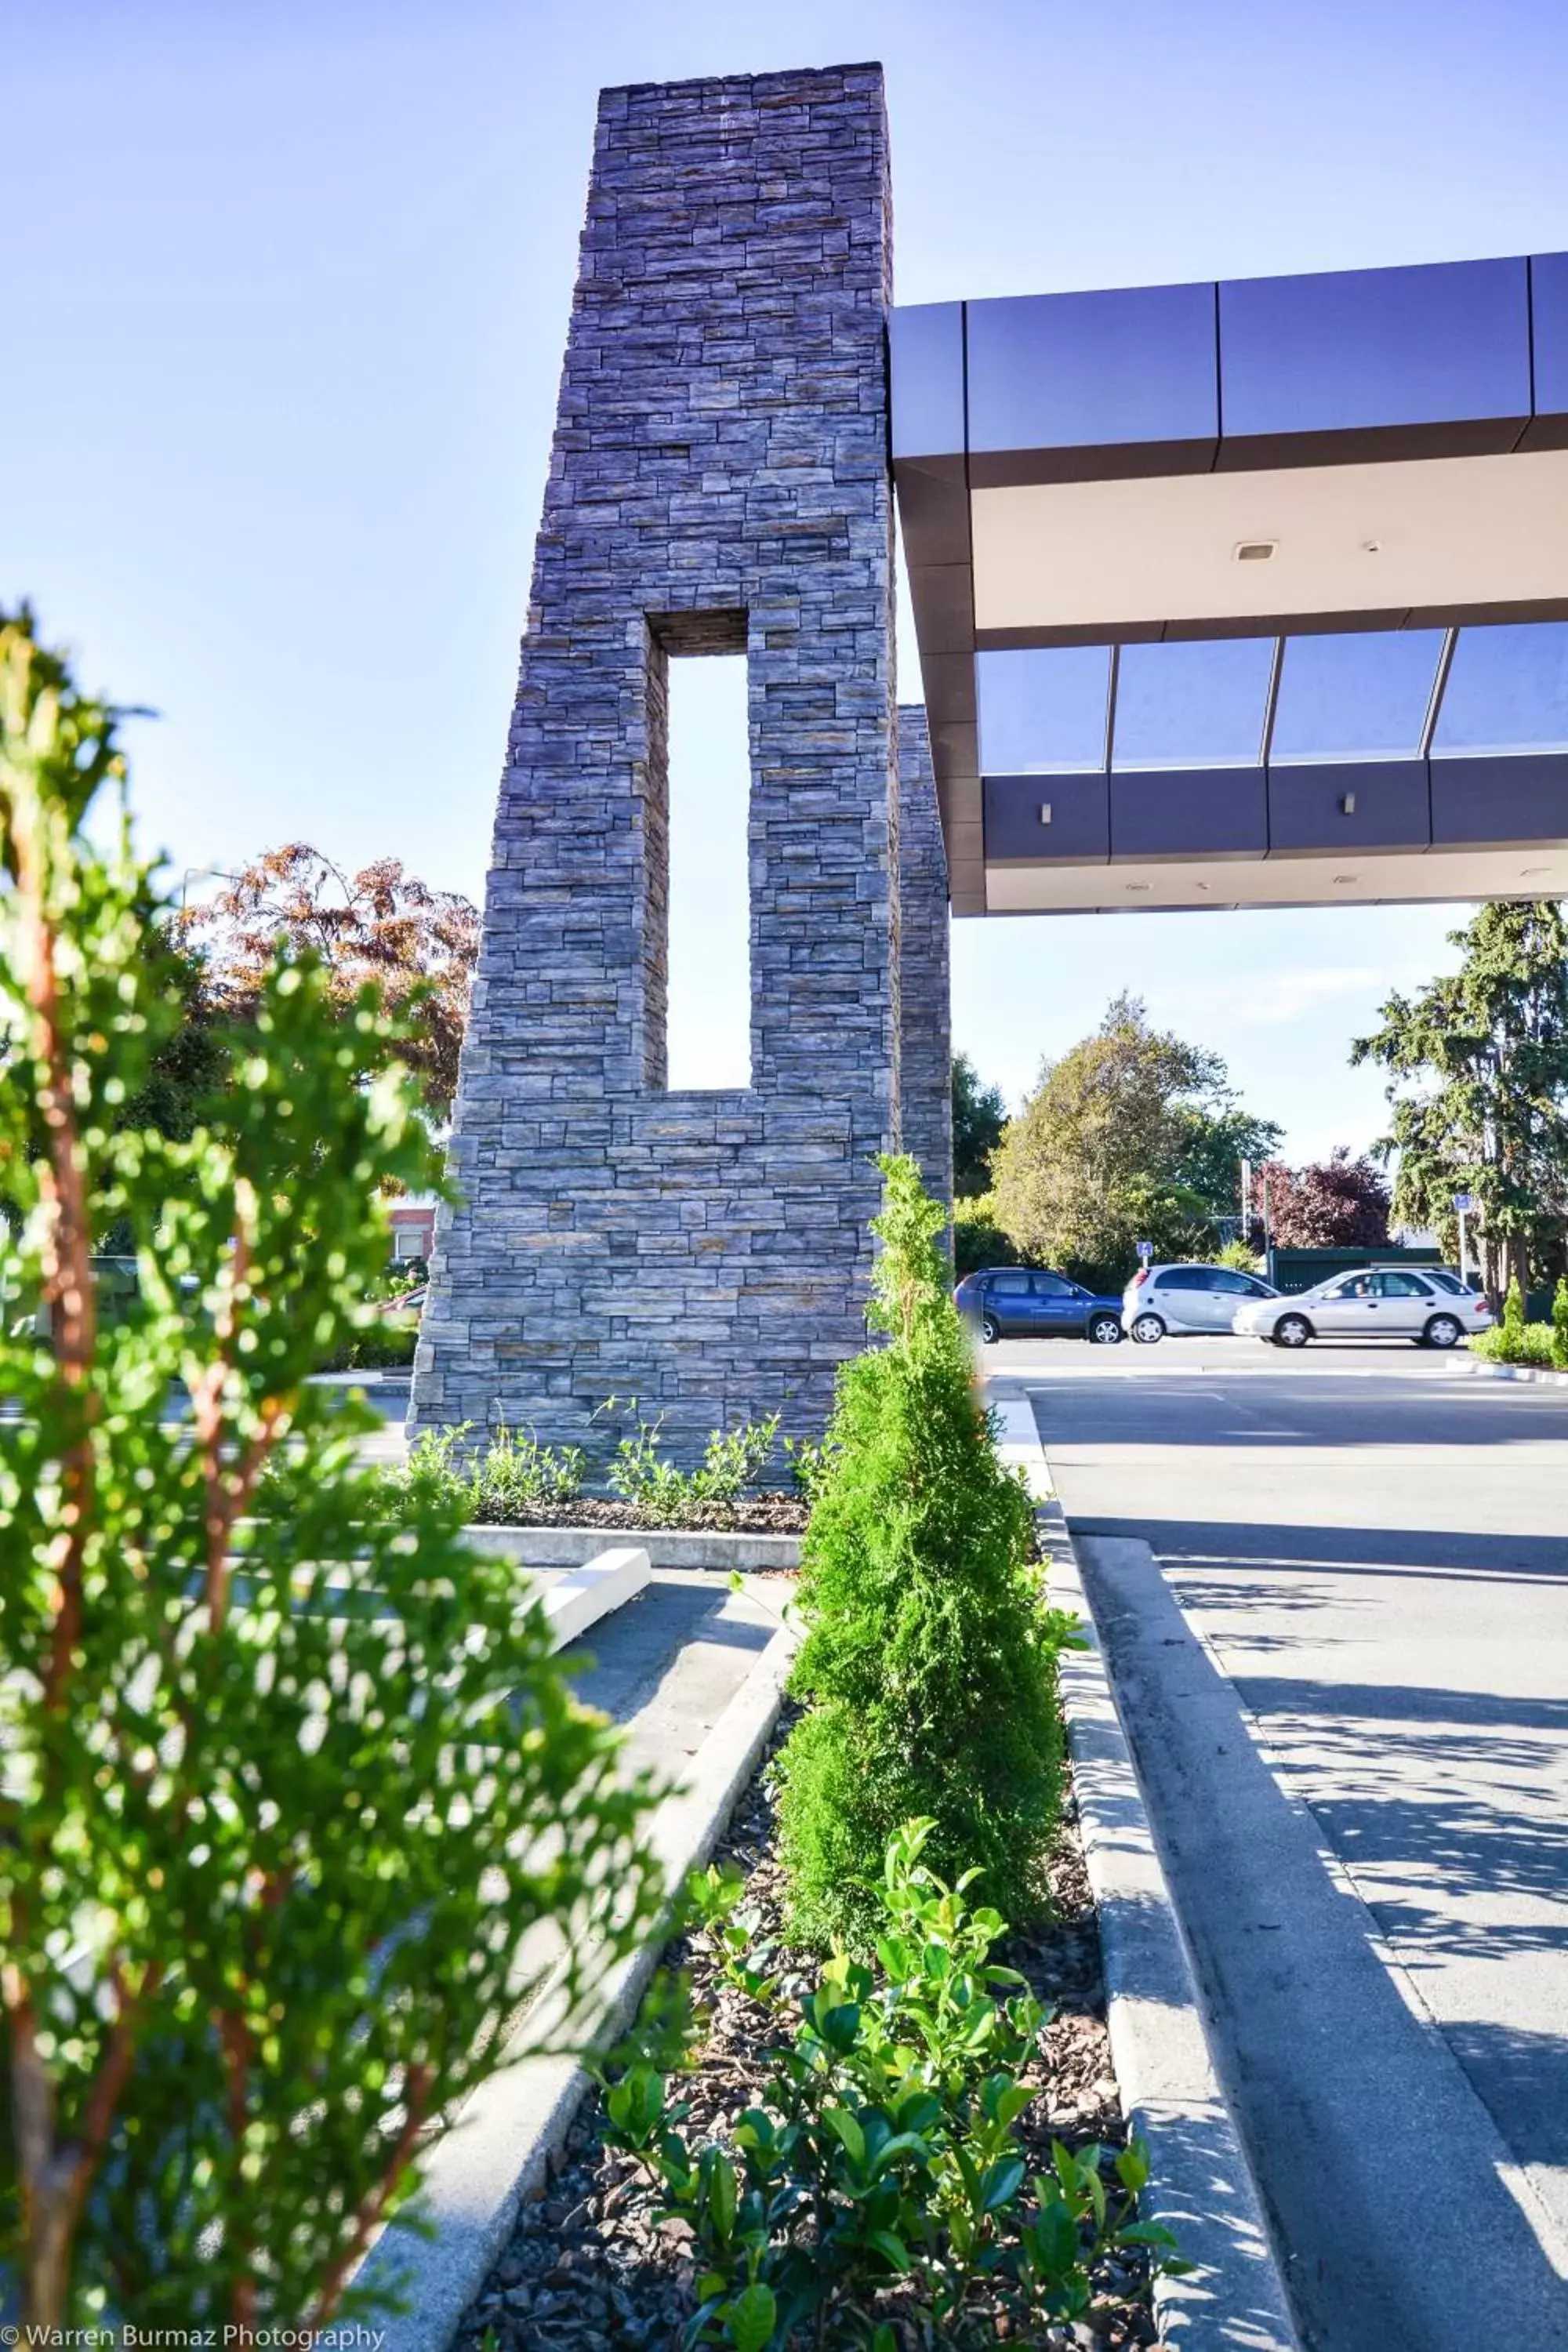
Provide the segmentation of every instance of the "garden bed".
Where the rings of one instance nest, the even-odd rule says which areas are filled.
[[[697,2303],[686,2225],[653,2221],[659,2199],[637,2161],[605,2145],[603,2103],[597,2096],[586,2103],[552,2167],[548,2190],[522,2209],[508,2243],[459,2326],[455,2352],[674,2352]],[[1054,2009],[1028,2078],[1040,2093],[1021,2124],[1033,2165],[1046,2168],[1053,2139],[1077,2150],[1094,2142],[1113,2152],[1127,2144],[1110,2061],[1096,1922],[1076,1823],[1068,1814],[1050,1866],[1055,1919],[1032,1937],[1014,1938],[996,1957],[1026,1975],[1037,1998]],[[709,2036],[679,2092],[694,2137],[718,2131],[753,2101],[769,2070],[752,2006],[717,1983],[716,1965],[704,1937],[683,1937],[666,1950],[665,1964],[687,1970]],[[1125,2352],[1159,2344],[1142,2252],[1131,2247],[1104,2263],[1096,2277],[1096,2305],[1089,2320],[1010,2338],[1001,2319],[992,2340]],[[781,1891],[768,1762],[742,1799],[715,1859],[741,1869],[767,1935],[777,1931]],[[816,1963],[802,1956],[795,1964],[804,1988],[816,1981]],[[913,2346],[921,2336],[906,2327],[902,2341]]]
[[[580,1528],[627,1532],[673,1531],[798,1535],[805,1531],[810,1507],[803,1497],[785,1494],[763,1494],[733,1501],[711,1500],[654,1507],[612,1498],[580,1496],[552,1503],[531,1495],[519,1502],[517,1521],[497,1516],[491,1504],[482,1525],[501,1527],[515,1524],[553,1528]]]

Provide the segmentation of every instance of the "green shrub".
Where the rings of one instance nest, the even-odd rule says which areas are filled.
[[[653,1516],[677,1516],[689,1508],[710,1503],[735,1505],[753,1487],[773,1454],[778,1431],[779,1415],[728,1432],[715,1431],[709,1437],[701,1464],[688,1472],[658,1452],[663,1419],[646,1423],[632,1398],[628,1407],[636,1417],[634,1429],[619,1440],[609,1472],[610,1489],[622,1499]],[[611,1396],[603,1410],[614,1411],[617,1400]]]
[[[47,1305],[54,1340],[0,1331],[0,2300],[41,2343],[111,2316],[182,2330],[316,2329],[374,2307],[348,2279],[373,2231],[401,2208],[447,2116],[498,2063],[517,2011],[519,1946],[536,1924],[561,1937],[566,1980],[533,2038],[574,2039],[586,1985],[644,1937],[659,1906],[658,1869],[641,1835],[649,1790],[620,1782],[614,1734],[569,1696],[540,1612],[518,1609],[513,1568],[466,1550],[452,1509],[426,1495],[394,1527],[356,1454],[372,1416],[308,1376],[349,1335],[387,1244],[375,1181],[436,1182],[430,1146],[370,992],[340,1008],[319,966],[285,961],[264,981],[214,1121],[174,1139],[121,1118],[177,1015],[153,878],[90,805],[121,773],[113,712],[79,695],[64,665],[0,614],[0,1206],[19,1287]],[[90,1237],[113,1224],[129,1236],[139,1280],[111,1327],[100,1320]],[[165,1419],[165,1397],[183,1381],[191,1417]]]
[[[1526,1326],[1525,1304],[1518,1276],[1510,1279],[1505,1297],[1501,1327],[1510,1347],[1521,1344]]]
[[[919,2311],[922,2342],[989,2348],[1003,2314],[1013,2336],[1037,2342],[1041,2326],[1069,2326],[1090,2311],[1092,2267],[1114,2249],[1144,2245],[1165,2268],[1175,2242],[1163,2230],[1132,2222],[1133,2198],[1149,2175],[1145,2150],[1135,2143],[1114,2160],[1121,2198],[1108,2200],[1098,2146],[1072,2153],[1057,2142],[1047,2171],[1032,2175],[1018,2126],[1038,2092],[1023,2079],[1047,2016],[1019,1975],[989,1960],[1004,1924],[994,1909],[972,1909],[920,1860],[934,1824],[917,1820],[890,1838],[878,1892],[874,1967],[837,1953],[806,1999],[784,1991],[738,1879],[710,1869],[691,1889],[728,1996],[755,2008],[771,2061],[765,2084],[730,2137],[694,2148],[657,2066],[637,2063],[606,2095],[609,2140],[643,2161],[661,2189],[664,2211],[691,2228],[700,2306],[684,2339],[755,2352],[856,2346],[893,2352],[898,2338],[878,2299]]]
[[[1550,1368],[1555,1361],[1554,1348],[1558,1335],[1556,1323],[1520,1323],[1511,1327],[1505,1321],[1488,1331],[1475,1335],[1468,1343],[1472,1352],[1489,1361]]]
[[[1020,1253],[996,1222],[994,1194],[955,1200],[952,1212],[953,1272],[955,1279],[989,1266],[1020,1264]]]
[[[378,1317],[371,1321],[359,1321],[316,1370],[322,1372],[399,1369],[412,1365],[418,1337],[418,1323],[403,1318]]]
[[[1262,1276],[1264,1262],[1261,1255],[1241,1239],[1235,1238],[1222,1245],[1212,1263],[1256,1276]]]
[[[973,1392],[970,1351],[935,1244],[944,1213],[922,1193],[914,1160],[888,1158],[871,1318],[889,1338],[841,1370],[826,1471],[815,1490],[797,1602],[807,1629],[792,1686],[813,1703],[784,1748],[781,1828],[793,1935],[817,1945],[841,1935],[864,1941],[886,1843],[903,1820],[930,1816],[931,1862],[950,1877],[978,1864],[987,1897],[1020,1923],[1037,1915],[1045,1900],[1044,1861],[1058,1819],[1063,1756],[1054,1667],[1070,1622],[1046,1608],[1035,1556],[1033,1507],[1023,1480],[999,1465],[988,1420]]]
[[[1568,1277],[1559,1276],[1552,1301],[1551,1357],[1554,1368],[1568,1370]]]

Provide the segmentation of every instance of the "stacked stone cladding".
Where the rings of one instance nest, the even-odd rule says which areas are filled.
[[[898,713],[900,1049],[900,1065],[901,1147],[919,1160],[927,1190],[952,1208],[952,1155],[949,885],[943,836],[935,788],[927,714],[923,706],[900,706]]]
[[[900,864],[885,319],[891,268],[887,145],[880,69],[868,66],[606,91],[600,104],[588,210],[487,897],[484,939],[454,1130],[452,1171],[463,1204],[441,1218],[411,1406],[413,1425],[511,1422],[604,1454],[634,1395],[678,1458],[689,1458],[711,1429],[779,1410],[787,1431],[816,1432],[829,1411],[834,1367],[860,1344],[878,1153],[900,1140]],[[664,715],[669,659],[744,648],[749,667],[752,1084],[719,1094],[665,1091],[668,834]]]

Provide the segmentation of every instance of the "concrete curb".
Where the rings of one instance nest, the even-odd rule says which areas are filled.
[[[384,2320],[382,2352],[446,2352],[462,2316],[506,2241],[520,2205],[542,2186],[552,2153],[561,2146],[591,2081],[584,2065],[572,2056],[524,2057],[488,2078],[473,2094],[454,2127],[434,2148],[414,2210],[431,2230],[424,2240],[400,2229],[385,2235],[370,2252],[357,2283],[384,2290],[397,2280],[407,2305],[404,2315]],[[690,1783],[660,1805],[649,1835],[673,1893],[710,1854],[773,1731],[799,1636],[786,1625],[774,1635],[701,1746]],[[608,1976],[583,2033],[585,2048],[607,2047],[629,2027],[658,1963],[665,1937],[658,1934]]]
[[[604,1549],[574,1571],[546,1590],[542,1605],[552,1630],[552,1648],[557,1652],[574,1640],[591,1625],[633,1599],[648,1583],[651,1572],[648,1551],[643,1547],[625,1546]]]
[[[1057,1530],[1049,1587],[1053,1602],[1079,1615],[1093,1646],[1063,1657],[1060,1680],[1086,1859],[1098,1908],[1112,2054],[1123,2110],[1150,2152],[1151,2179],[1141,2200],[1142,2216],[1170,2228],[1193,2274],[1157,2283],[1154,2299],[1163,2340],[1187,2352],[1297,2352],[1298,2339],[1248,2163],[1215,2072],[1192,1969],[1105,1670],[1093,1620],[1058,1507],[1051,1507]]]
[[[1471,1356],[1465,1357],[1454,1356],[1447,1360],[1446,1370],[1458,1376],[1536,1384],[1568,1389],[1568,1373],[1549,1368],[1499,1363]]]
[[[574,1567],[596,1555],[611,1543],[630,1543],[645,1549],[653,1568],[728,1570],[752,1573],[772,1570],[792,1570],[799,1567],[801,1542],[799,1535],[664,1529],[616,1529],[574,1527],[549,1528],[473,1525],[463,1529],[464,1540],[487,1552],[512,1557],[534,1568]]]
[[[1142,2216],[1171,2229],[1193,2273],[1159,2282],[1154,2299],[1163,2337],[1178,2352],[1299,2352],[1299,2340],[1246,2155],[1215,2074],[1192,1969],[1059,1507],[1052,1501],[1040,1513],[1051,1555],[1049,1597],[1081,1619],[1091,1647],[1062,1657],[1060,1685],[1088,1872],[1096,1900],[1106,1984],[1108,2024],[1121,2100],[1131,2126],[1148,2147],[1152,2176],[1141,2200]],[[1049,1493],[1049,1470],[1026,1393],[1005,1381],[987,1390],[998,1412],[1003,1457],[1024,1467],[1035,1494]]]

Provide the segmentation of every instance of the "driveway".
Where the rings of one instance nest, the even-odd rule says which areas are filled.
[[[1279,2229],[1305,2340],[1340,2352],[1568,2344],[1568,1391],[1486,1381],[1417,1351],[1324,1347],[1289,1360],[1241,1340],[1108,1349],[1016,1341],[986,1351],[985,1370],[1027,1393],[1081,1565],[1260,2184]]]

